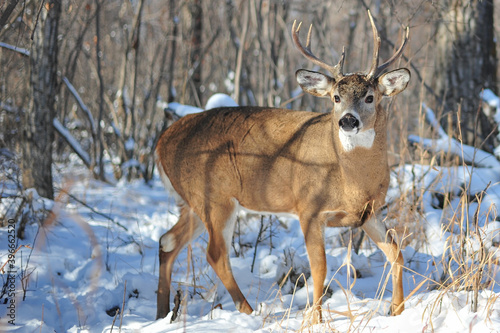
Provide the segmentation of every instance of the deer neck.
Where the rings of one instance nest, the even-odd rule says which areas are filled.
[[[389,170],[387,156],[387,132],[385,119],[381,119],[381,121],[376,123],[372,133],[366,134],[367,137],[361,139],[362,143],[350,149],[345,149],[346,144],[342,142],[342,138],[339,134],[339,128],[338,124],[334,123],[333,138],[339,169],[342,175],[344,195],[347,201],[357,203],[361,202],[370,204],[374,210],[383,205],[389,182]],[[372,138],[373,135],[373,139],[370,146],[368,144]]]
[[[369,129],[361,132],[353,136],[349,137],[342,133],[337,122],[333,120],[333,142],[337,153],[340,166],[344,169],[368,170],[372,169],[378,172],[387,169],[387,130],[386,126],[387,120],[387,116],[384,110],[380,110],[379,115],[373,129]]]

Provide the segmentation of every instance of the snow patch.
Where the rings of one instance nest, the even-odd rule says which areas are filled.
[[[205,106],[205,110],[207,110],[220,107],[237,107],[238,105],[231,97],[225,94],[220,93],[216,93],[210,97]]]

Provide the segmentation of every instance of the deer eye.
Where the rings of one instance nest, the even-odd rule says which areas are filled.
[[[337,95],[335,95],[334,98],[335,103],[340,103],[340,97]]]
[[[373,101],[373,95],[370,95],[365,98],[365,103],[372,103]]]

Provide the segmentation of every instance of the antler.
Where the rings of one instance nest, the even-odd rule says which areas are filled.
[[[368,15],[371,23],[374,39],[374,46],[372,64],[371,68],[367,76],[370,79],[376,77],[381,73],[396,60],[400,57],[406,45],[409,38],[409,27],[405,28],[406,32],[404,38],[400,47],[394,55],[384,63],[382,65],[378,66],[379,51],[381,42],[379,35],[372,16],[370,10],[368,10]]]
[[[292,31],[292,35],[294,43],[301,53],[309,60],[315,64],[327,70],[332,74],[334,78],[343,77],[343,68],[345,56],[344,49],[341,57],[337,65],[333,66],[329,65],[315,56],[310,49],[312,29],[312,24],[310,25],[305,48],[301,43],[298,34],[300,30],[302,22],[301,21],[296,29],[296,19],[293,24]]]

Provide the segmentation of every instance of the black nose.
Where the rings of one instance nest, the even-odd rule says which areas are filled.
[[[359,120],[353,115],[349,113],[340,118],[339,125],[344,131],[351,131],[359,127]]]

